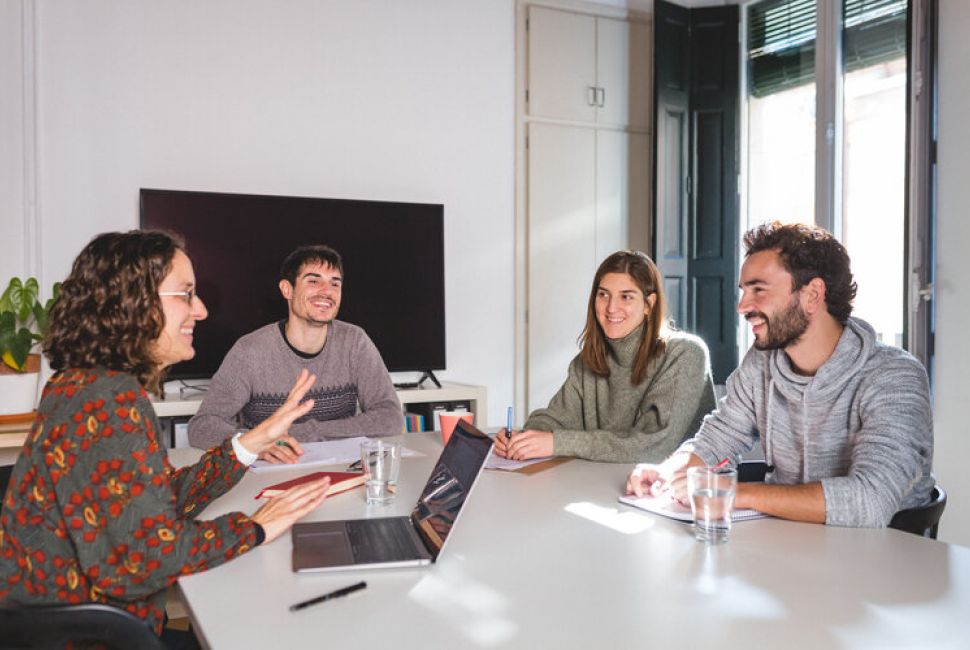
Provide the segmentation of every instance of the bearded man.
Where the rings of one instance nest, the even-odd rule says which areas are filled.
[[[763,483],[739,483],[735,503],[736,508],[751,508],[786,519],[843,526],[885,527],[899,510],[928,504],[935,482],[932,475],[933,433],[927,374],[921,363],[906,351],[879,342],[871,325],[850,315],[856,291],[846,250],[830,233],[813,225],[770,223],[745,233],[746,258],[741,271],[738,311],[751,326],[755,344],[726,382],[727,391],[717,410],[706,417],[696,436],[659,465],[640,464],[629,477],[627,491],[641,496],[669,491],[686,503],[686,468],[695,465],[714,465],[726,458],[735,460],[760,442],[768,470]]]
[[[337,319],[344,283],[342,256],[329,246],[317,244],[298,247],[285,259],[280,270],[279,289],[288,307],[287,318],[260,328],[240,338],[224,358],[196,415],[188,423],[188,439],[194,447],[209,448],[244,430],[253,428],[273,413],[287,398],[292,378],[305,369],[318,378],[306,397],[315,403],[308,413],[294,422],[286,436],[259,457],[274,463],[294,463],[303,452],[300,443],[358,436],[394,436],[403,430],[403,412],[385,365],[376,347],[361,327]]]

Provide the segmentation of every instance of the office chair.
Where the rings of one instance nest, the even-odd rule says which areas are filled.
[[[133,648],[141,650],[166,650],[160,639],[145,622],[126,611],[99,603],[87,603],[78,605],[0,606],[0,645],[11,650],[50,650],[71,647],[97,647],[109,650],[127,650]]]
[[[947,496],[945,490],[938,483],[933,489],[930,503],[923,506],[899,511],[893,517],[888,527],[934,539],[937,537],[938,525],[946,505]],[[745,460],[738,465],[738,482],[763,482],[767,472],[767,466],[764,460]]]
[[[888,527],[933,539],[937,539],[938,526],[946,505],[947,497],[945,490],[937,483],[931,493],[931,500],[929,504],[899,511],[895,514],[890,522]]]
[[[763,460],[743,460],[738,465],[738,482],[763,482],[767,473],[767,463]]]
[[[0,499],[2,499],[6,491],[7,486],[11,477],[14,466],[12,465],[7,465],[5,466],[0,466]]]

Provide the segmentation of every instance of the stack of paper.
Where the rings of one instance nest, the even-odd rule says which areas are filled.
[[[286,469],[291,469],[296,466],[332,465],[352,462],[361,460],[360,444],[369,440],[363,436],[350,438],[317,442],[300,443],[304,453],[295,464],[276,464],[261,460],[257,460],[251,467],[252,471],[259,472]],[[424,455],[419,452],[406,448],[402,448],[402,457],[414,457]]]
[[[693,522],[694,520],[691,508],[676,502],[668,492],[656,497],[649,496],[639,497],[631,495],[620,496],[619,501],[626,504],[657,514],[681,521],[688,522]],[[768,517],[763,513],[750,509],[735,509],[732,513],[732,522]]]

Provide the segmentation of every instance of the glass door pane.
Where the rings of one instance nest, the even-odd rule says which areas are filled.
[[[905,233],[906,129],[906,0],[843,0],[843,232],[841,238],[849,251],[858,290],[854,313],[870,323],[881,340],[892,345],[903,346],[905,259],[904,237]]]
[[[747,227],[766,221],[801,222],[814,222],[815,190],[815,64],[816,0],[767,0],[746,6],[747,154]]]

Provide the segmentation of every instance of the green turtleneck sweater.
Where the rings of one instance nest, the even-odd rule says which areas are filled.
[[[700,338],[681,332],[669,332],[665,352],[650,360],[643,382],[638,385],[631,385],[632,368],[643,325],[622,339],[610,340],[607,361],[610,372],[609,377],[598,377],[585,367],[579,354],[570,364],[566,381],[547,407],[533,412],[526,421],[525,429],[553,432],[555,456],[573,456],[598,461],[621,462],[660,462],[676,449],[682,441],[697,432],[704,417],[716,407],[707,346]]]

